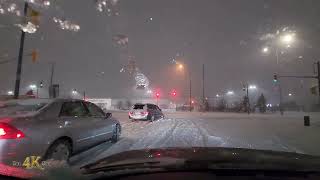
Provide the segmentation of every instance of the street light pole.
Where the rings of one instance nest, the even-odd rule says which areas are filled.
[[[191,106],[192,108],[192,90],[191,77],[189,72],[190,83],[189,81],[189,89],[190,87],[189,92],[189,99],[190,97],[189,101],[190,109],[190,113],[192,111]]]
[[[202,93],[203,107],[205,103],[205,66],[203,63],[202,70]]]
[[[281,86],[280,81],[278,81],[279,93],[279,106],[280,114],[283,115],[284,114],[282,104],[282,90]]]
[[[316,65],[317,63],[317,69],[318,75],[317,73],[318,85],[318,100],[320,105],[320,61],[317,61]]]
[[[16,75],[15,87],[14,94],[14,99],[18,99],[19,97],[19,93],[21,77],[22,67],[23,50],[24,48],[25,33],[22,29],[21,31],[20,44],[18,60]],[[28,4],[26,1],[24,4],[24,17],[26,18],[28,8]]]
[[[250,114],[250,107],[249,94],[249,86],[247,83],[246,93],[247,91],[247,113]]]
[[[278,47],[276,47],[276,56],[277,66],[279,63],[279,56]]]

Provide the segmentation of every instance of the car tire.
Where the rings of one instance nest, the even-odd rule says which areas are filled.
[[[47,151],[46,156],[45,154],[44,160],[51,160],[49,159],[64,161],[68,162],[72,152],[72,148],[70,143],[68,140],[64,140],[58,140],[51,145]]]
[[[115,143],[119,140],[120,136],[120,126],[117,124],[113,132],[113,137],[112,135],[111,142],[114,143]]]

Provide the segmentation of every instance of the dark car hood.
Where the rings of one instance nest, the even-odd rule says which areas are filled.
[[[175,159],[181,159],[186,162],[197,163],[210,162],[211,164],[216,164],[218,169],[222,165],[227,168],[262,169],[284,169],[305,171],[320,171],[320,157],[313,156],[294,153],[269,151],[265,150],[242,149],[238,148],[217,148],[197,147],[192,148],[174,148],[158,149],[136,150],[128,151],[119,153],[100,160],[94,163],[86,165],[81,169],[93,169],[105,166],[109,166],[115,164],[127,164],[146,161],[159,161],[170,158]]]

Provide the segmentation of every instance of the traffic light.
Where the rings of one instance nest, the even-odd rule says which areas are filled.
[[[37,26],[39,26],[40,22],[40,12],[39,12],[35,10],[30,7],[27,9],[29,9],[27,18],[28,18],[29,21],[31,21],[31,23]]]
[[[159,98],[160,97],[160,93],[158,91],[156,94],[156,98]]]
[[[40,84],[40,88],[43,88],[43,82],[41,80]]]
[[[174,98],[177,94],[176,90],[173,90],[171,94]]]
[[[277,74],[274,74],[274,77],[273,82],[276,83],[278,82],[278,78]]]
[[[32,58],[32,62],[35,63],[37,61],[38,57],[38,52],[35,50],[33,50],[31,54]]]

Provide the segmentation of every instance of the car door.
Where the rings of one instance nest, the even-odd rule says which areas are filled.
[[[88,108],[92,123],[94,123],[95,126],[94,133],[95,138],[94,136],[95,141],[100,142],[110,139],[112,136],[113,131],[112,126],[113,125],[112,121],[108,118],[106,116],[102,109],[101,109],[96,105],[92,103],[88,102],[85,102],[86,107]]]
[[[93,137],[94,139],[94,134],[93,130],[96,126],[91,122],[90,121],[89,112],[88,110],[81,101],[71,101],[69,102],[65,102],[62,104],[59,116],[59,121],[61,122],[63,129],[64,127],[69,135],[70,133],[72,137],[75,145],[75,150],[81,150],[89,147],[93,145],[94,144]]]

